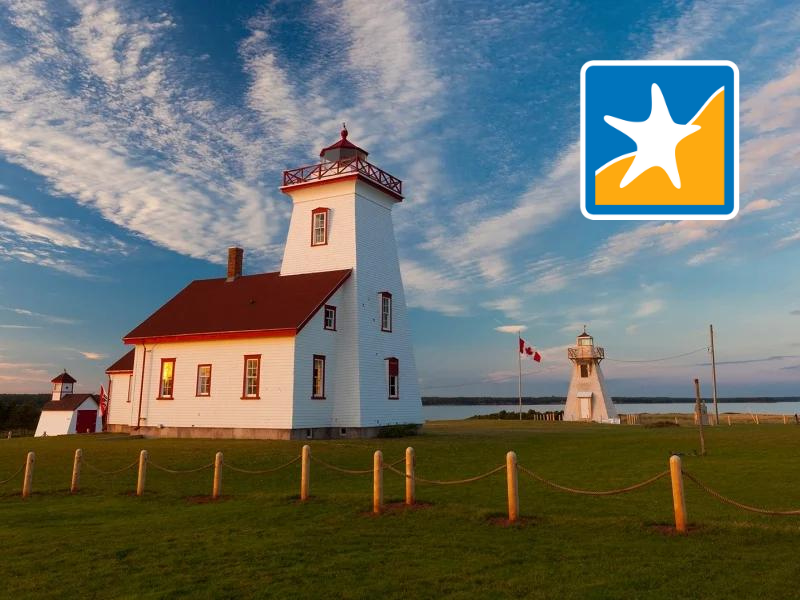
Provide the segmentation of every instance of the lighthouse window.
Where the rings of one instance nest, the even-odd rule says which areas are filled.
[[[175,358],[161,359],[161,372],[159,394],[160,399],[173,399]]]
[[[580,364],[580,373],[582,378],[587,378],[589,375],[589,369],[588,365],[584,364]]]
[[[325,399],[325,356],[319,355],[314,355],[313,360],[312,391],[312,399]]]
[[[211,387],[211,364],[202,364],[198,365],[196,389],[196,396],[209,396]]]
[[[388,383],[388,399],[399,399],[399,360],[393,357],[387,359]]]
[[[329,330],[336,330],[336,307],[328,305],[324,306],[324,329]]]
[[[244,375],[242,399],[259,399],[260,374],[260,355],[248,355],[244,357]]]
[[[387,332],[392,332],[392,295],[388,292],[382,292],[380,297],[381,301],[381,330]]]
[[[328,215],[328,209],[324,208],[317,208],[312,211],[312,246],[323,245],[327,245]]]

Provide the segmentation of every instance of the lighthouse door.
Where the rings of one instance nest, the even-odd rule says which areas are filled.
[[[590,420],[592,417],[592,412],[591,407],[592,397],[591,393],[580,396],[580,418]]]

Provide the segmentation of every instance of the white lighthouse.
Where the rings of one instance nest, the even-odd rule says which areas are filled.
[[[604,378],[599,364],[604,358],[604,349],[594,345],[593,337],[587,333],[584,326],[584,331],[577,337],[575,346],[568,348],[568,358],[574,364],[565,407],[564,421],[620,422],[612,399],[606,390]]]
[[[193,281],[123,338],[135,348],[108,369],[110,380],[109,429],[165,437],[207,437],[305,439],[375,436],[386,426],[422,424],[421,403],[391,213],[402,200],[402,181],[367,161],[367,152],[350,142],[345,128],[337,142],[323,149],[319,163],[284,171],[281,190],[291,198],[293,208],[280,272],[245,274],[243,248],[228,248],[226,277]]]

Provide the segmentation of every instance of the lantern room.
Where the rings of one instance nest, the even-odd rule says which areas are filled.
[[[322,149],[320,156],[324,162],[335,162],[346,159],[353,158],[358,158],[366,161],[368,152],[351,143],[347,138],[349,133],[344,123],[340,134],[341,138],[335,143]]]

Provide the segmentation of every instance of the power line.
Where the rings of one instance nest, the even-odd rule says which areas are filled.
[[[606,357],[605,360],[622,363],[650,363],[671,360],[691,355],[703,351],[709,352],[709,347],[703,347],[691,351],[676,355],[652,359],[640,360],[629,360],[617,359]]]

